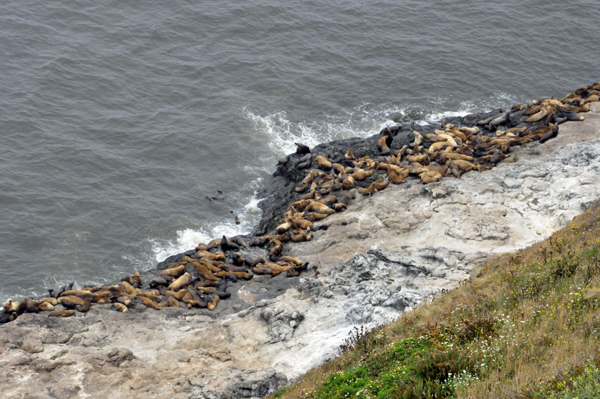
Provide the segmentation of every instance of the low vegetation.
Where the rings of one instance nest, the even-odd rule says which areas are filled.
[[[558,398],[600,398],[600,210],[596,204],[590,209],[543,242],[515,253],[500,255],[479,266],[477,276],[409,313],[393,323],[370,331],[356,329],[346,341],[338,357],[309,372],[294,384],[275,393],[272,398]]]

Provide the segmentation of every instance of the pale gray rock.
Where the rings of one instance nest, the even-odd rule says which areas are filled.
[[[270,336],[271,338],[271,342],[287,341],[292,338],[294,331],[296,328],[304,318],[303,314],[295,309],[290,305],[286,303],[273,303],[272,305],[264,307],[263,308],[260,313],[261,318],[267,322]]]

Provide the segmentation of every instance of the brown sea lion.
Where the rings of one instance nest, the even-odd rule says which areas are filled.
[[[299,229],[295,229],[291,235],[291,241],[296,243],[308,241],[312,238],[311,237],[310,235],[304,231]],[[276,254],[278,255],[274,255],[275,257],[280,254]]]
[[[355,187],[356,183],[353,177],[352,176],[348,176],[343,182],[341,186],[341,187],[343,190],[347,190],[352,188]]]
[[[333,209],[337,212],[341,212],[345,210],[347,208],[347,204],[341,203],[336,203],[332,205]],[[319,215],[323,215],[328,216],[325,214],[318,213],[319,217],[321,216]]]
[[[283,247],[282,242],[274,238],[270,240],[270,243],[274,245],[272,247],[269,251],[270,257],[279,256],[282,250]]]
[[[313,222],[327,218],[329,215],[321,213],[313,212],[308,212],[305,216],[305,218]],[[338,204],[333,204],[336,205]]]
[[[132,285],[125,281],[122,281],[121,284],[124,288],[128,295],[136,295],[135,290],[135,289]]]
[[[5,303],[3,307],[3,309],[5,313],[10,313],[15,312],[19,305],[19,302],[8,299]]]
[[[132,306],[133,304],[133,298],[125,294],[122,294],[116,298],[116,302],[118,302],[128,307]]]
[[[253,278],[253,274],[246,272],[239,272],[221,271],[223,272],[215,273],[216,278],[217,277],[234,276],[240,279],[249,280]]]
[[[55,308],[54,307],[51,303],[43,301],[42,301],[38,304],[38,308],[42,311],[51,311]]]
[[[82,306],[85,302],[86,301],[76,296],[67,296],[65,297],[61,297],[58,299],[58,303],[59,303],[68,309],[74,309],[78,306]]]
[[[83,305],[81,305],[76,308],[78,312],[80,312],[84,313],[89,311],[91,307],[92,302],[89,300],[85,300]]]
[[[391,151],[389,145],[391,144],[392,140],[390,140],[391,136],[383,136],[379,138],[377,146],[379,151],[382,155],[386,155],[390,153]],[[389,142],[390,144],[387,143]]]
[[[221,298],[217,295],[211,295],[213,296],[209,297],[209,301],[207,307],[211,311],[215,309],[220,299]]]
[[[155,310],[159,310],[160,308],[157,304],[150,299],[139,295],[138,300],[147,307],[151,308]]]
[[[75,314],[75,310],[53,310],[55,311],[51,311],[48,315],[48,317],[69,317],[74,315]]]
[[[315,159],[318,164],[318,167],[323,170],[328,171],[332,169],[333,164],[324,157],[320,155],[315,158]]]
[[[185,288],[182,288],[177,291],[170,290],[166,290],[164,294],[169,295],[175,298],[180,301],[185,296],[186,292],[187,292]]]
[[[178,277],[182,275],[185,271],[185,265],[181,265],[176,267],[165,269],[160,273],[163,275],[167,276]]]
[[[195,255],[199,258],[205,258],[212,261],[213,260],[223,260],[227,259],[225,254],[221,252],[213,253],[206,251],[198,251]]]
[[[186,272],[186,273],[171,283],[168,287],[173,291],[177,291],[182,288],[189,284],[191,282],[192,278],[190,274]]]
[[[417,131],[413,131],[414,139],[414,140],[410,145],[410,147],[413,147],[421,145],[423,142],[423,136]]]
[[[17,314],[20,315],[24,313],[38,313],[40,310],[38,306],[31,299],[27,298],[21,302],[17,308],[16,311]]]
[[[127,306],[126,306],[123,304],[118,302],[114,302],[112,306],[113,306],[114,309],[120,312],[127,312],[128,310]]]
[[[201,276],[207,280],[217,281],[220,279],[214,275],[213,274],[207,267],[207,262],[197,262],[193,264],[196,270]]]
[[[49,303],[54,306],[55,305],[58,303],[57,299],[52,297],[44,297],[39,300]]]
[[[375,170],[363,171],[365,170],[361,170],[356,172],[355,172],[349,177],[352,177],[354,180],[361,181],[371,176],[375,173]]]
[[[436,171],[428,170],[419,174],[419,176],[424,183],[432,183],[437,181],[441,179],[442,178],[442,174]]]
[[[314,202],[310,204],[305,208],[306,213],[307,212],[315,212],[329,215],[335,213],[335,211],[328,206],[322,203],[318,202]]]

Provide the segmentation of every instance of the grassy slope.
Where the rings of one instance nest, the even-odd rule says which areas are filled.
[[[481,265],[477,277],[411,312],[395,322],[372,331],[356,331],[348,340],[339,357],[308,373],[293,385],[277,392],[272,398],[424,398],[447,397],[470,398],[595,398],[600,396],[600,361],[598,354],[600,345],[600,209],[596,204],[569,225],[543,242],[517,252],[496,257]]]

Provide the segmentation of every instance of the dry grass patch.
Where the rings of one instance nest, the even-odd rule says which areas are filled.
[[[350,338],[339,357],[306,374],[293,385],[278,392],[271,397],[286,398],[431,398],[435,397],[480,398],[530,398],[557,397],[585,386],[594,387],[595,378],[600,376],[597,367],[600,345],[600,210],[595,206],[548,239],[518,252],[495,257],[480,266],[477,277],[461,284],[455,289],[405,315],[397,321],[369,332],[358,331]],[[600,389],[589,394],[600,395]],[[577,392],[583,398],[587,393]]]

